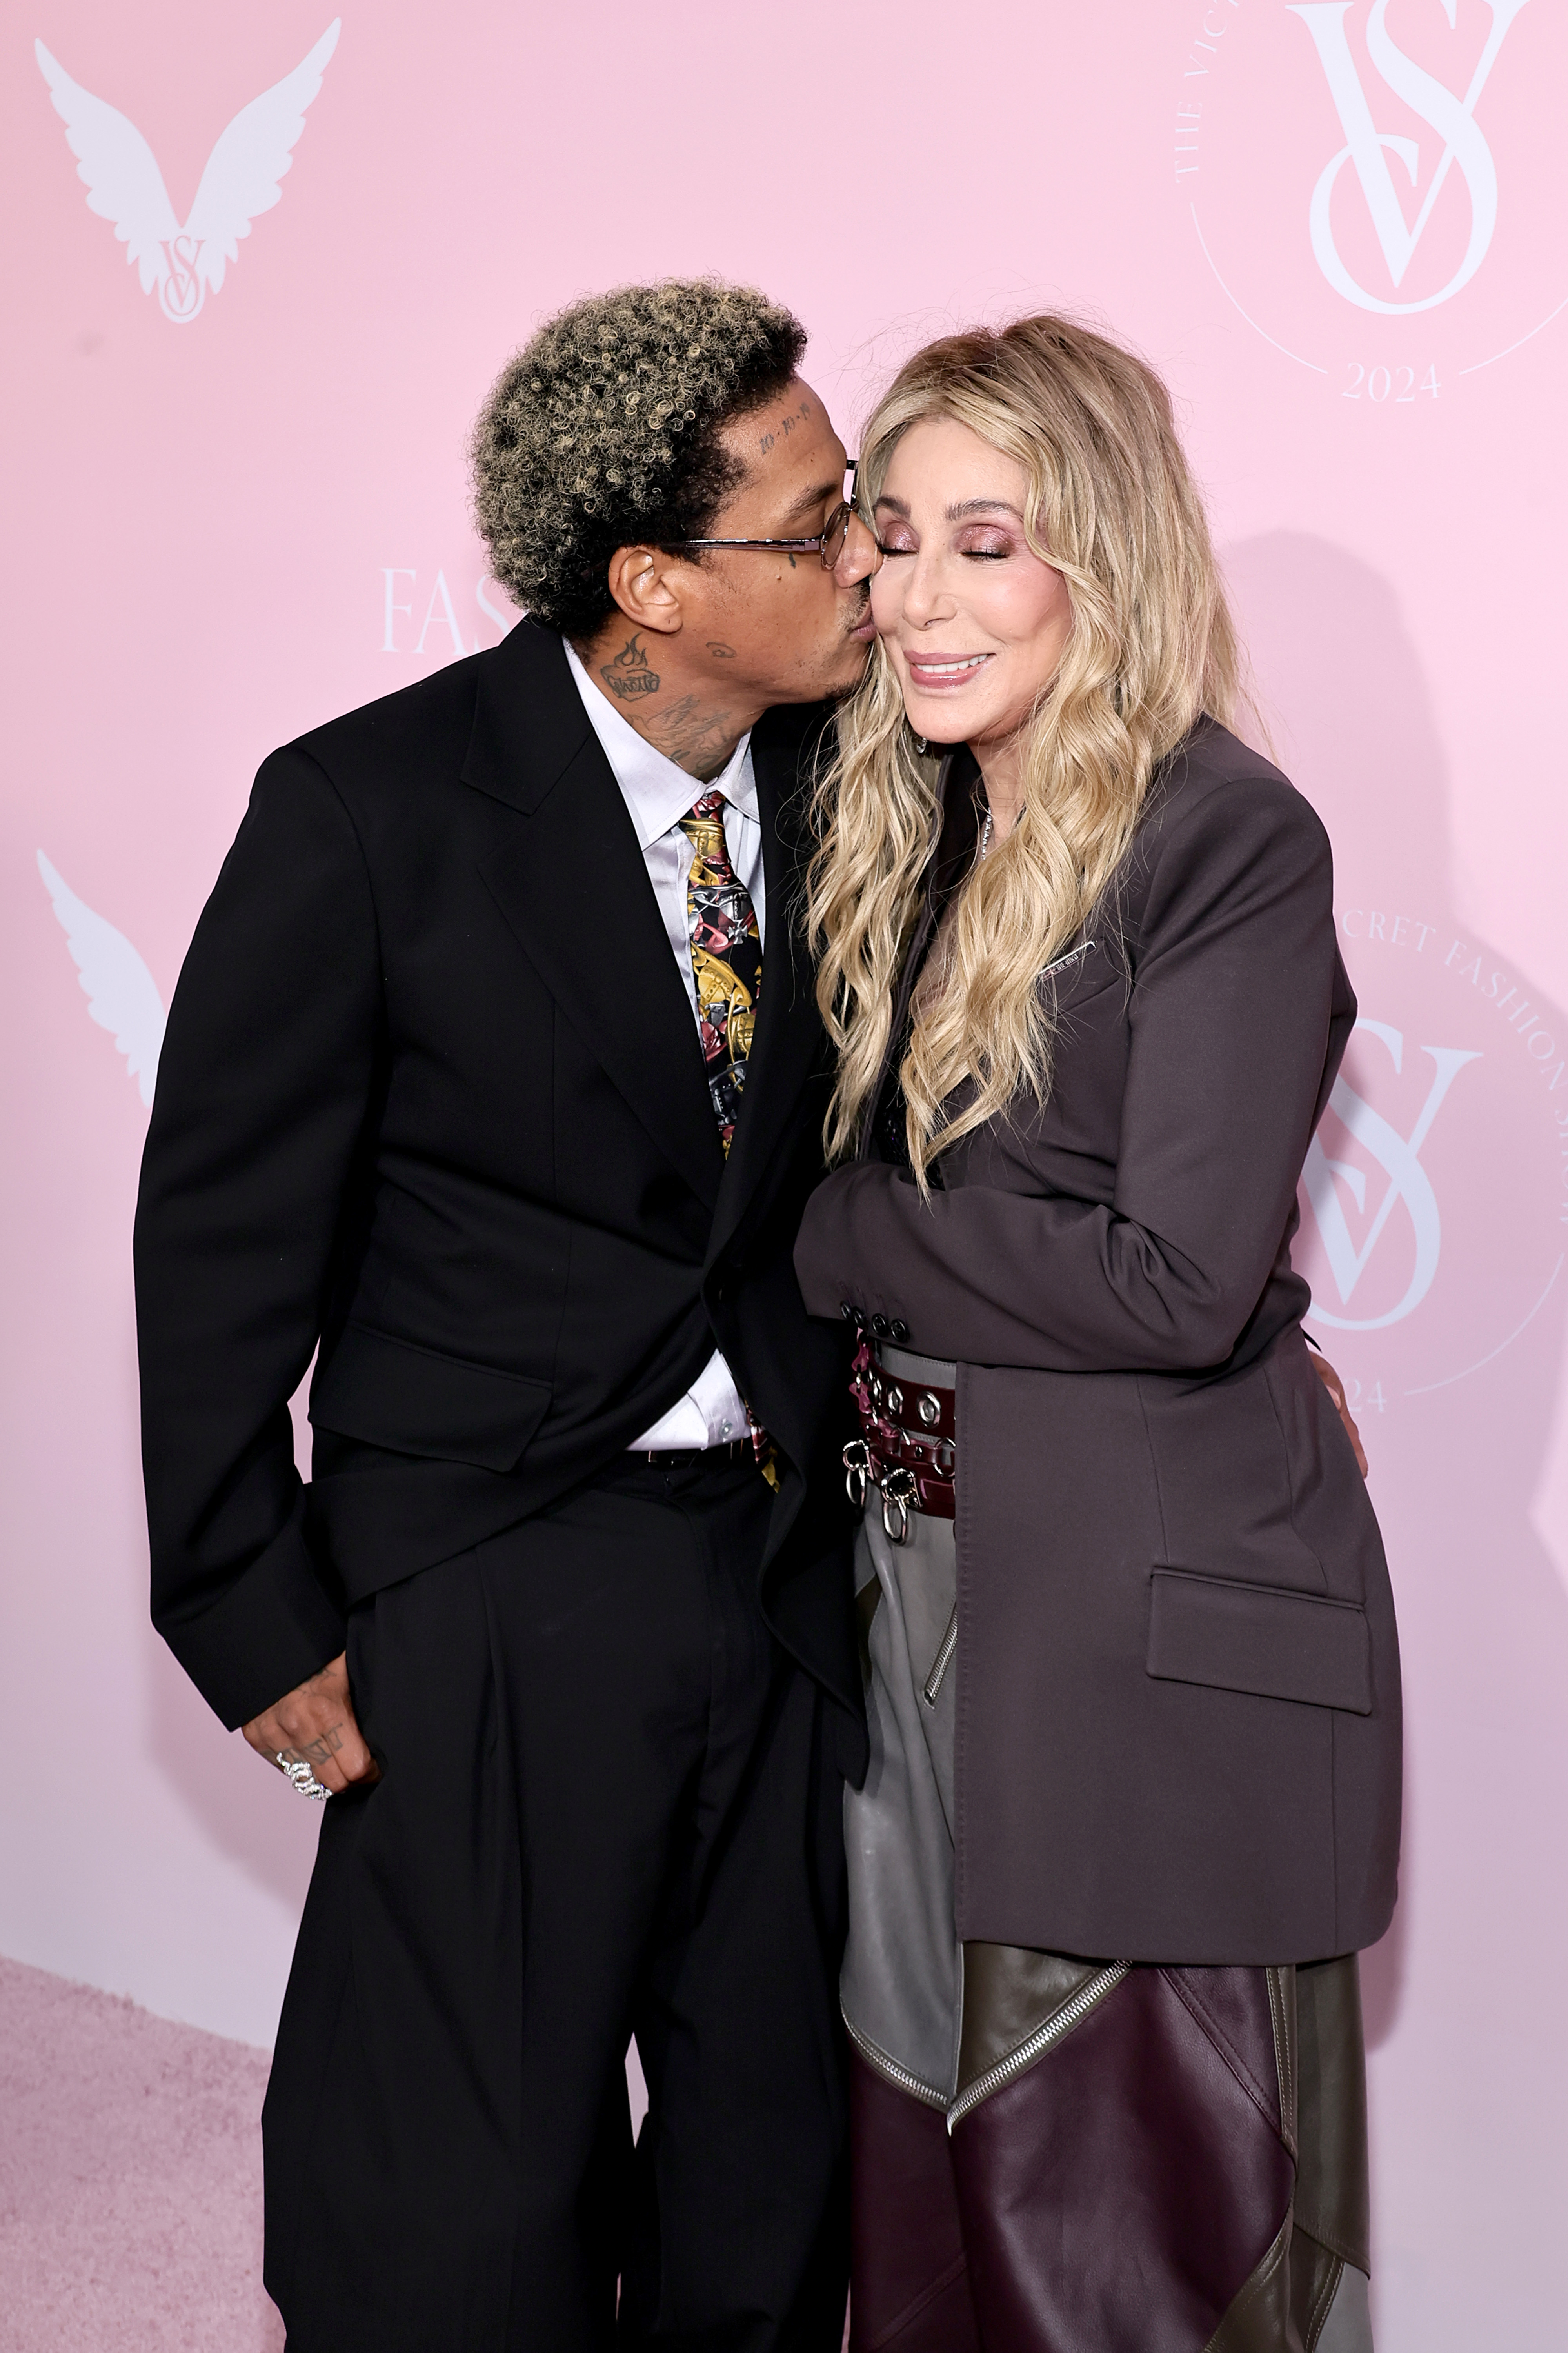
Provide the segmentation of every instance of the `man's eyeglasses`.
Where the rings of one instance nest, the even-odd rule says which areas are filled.
[[[659,543],[664,551],[671,553],[700,548],[767,549],[789,552],[819,552],[823,568],[831,573],[841,560],[856,510],[852,499],[841,501],[829,516],[821,533],[809,537],[754,539],[702,537]],[[851,461],[847,470],[853,478],[857,461]]]

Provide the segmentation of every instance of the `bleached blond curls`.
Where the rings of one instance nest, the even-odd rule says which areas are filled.
[[[952,417],[1023,468],[1028,483],[1028,543],[1064,576],[1073,614],[1060,663],[1023,730],[1024,811],[1012,831],[971,874],[956,903],[940,978],[919,992],[910,1045],[901,1064],[910,1161],[923,1193],[937,1155],[1002,1113],[1023,1092],[1042,1104],[1049,1093],[1055,1027],[1052,991],[1038,977],[1100,909],[1131,839],[1155,770],[1204,712],[1228,723],[1238,693],[1239,656],[1202,503],[1177,438],[1166,387],[1142,360],[1067,317],[1043,315],[937,341],[905,363],[862,436],[859,494],[870,512],[900,437],[919,420]],[[839,1059],[825,1137],[832,1160],[857,1148],[889,1046],[894,993],[935,839],[940,754],[919,753],[890,662],[879,644],[864,684],[838,715],[837,753],[818,784],[813,810],[820,844],[812,864],[805,921],[818,962],[816,997]]]

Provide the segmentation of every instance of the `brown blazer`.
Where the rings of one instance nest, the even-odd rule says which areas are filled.
[[[1386,1928],[1395,1899],[1401,1779],[1401,1686],[1393,1600],[1377,1524],[1348,1439],[1310,1363],[1300,1324],[1310,1293],[1289,1263],[1299,1174],[1356,1014],[1334,935],[1330,846],[1318,818],[1283,776],[1217,724],[1203,721],[1164,770],[1090,944],[1052,970],[1059,1018],[1054,1084],[1043,1112],[1027,1100],[946,1155],[931,1203],[871,1144],[810,1200],[795,1259],[808,1309],[825,1316],[857,1311],[918,1351],[957,1361],[957,1905],[962,1936],[1094,1957],[1196,1964],[1279,1964],[1366,1947]],[[963,850],[970,795],[955,790],[938,868]],[[935,921],[930,895],[900,992],[905,1002]]]

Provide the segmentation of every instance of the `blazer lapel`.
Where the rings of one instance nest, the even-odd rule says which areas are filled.
[[[668,942],[633,825],[607,760],[584,711],[558,638],[525,621],[517,625],[481,674],[473,733],[462,773],[464,782],[518,810],[520,821],[480,862],[480,872],[520,945],[555,995],[564,1015],[659,1147],[710,1208],[717,1202],[725,1166],[691,1010]]]
[[[784,709],[766,715],[752,735],[752,763],[758,793],[766,901],[766,938],[755,1036],[737,1126],[724,1171],[708,1256],[710,1264],[732,1236],[776,1156],[776,1149],[826,1041],[814,995],[815,976],[802,926],[805,873],[812,846],[808,822],[810,786],[803,778],[803,744],[812,740],[802,722],[812,715]]]

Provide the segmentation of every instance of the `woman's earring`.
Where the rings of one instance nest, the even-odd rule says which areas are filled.
[[[929,744],[927,739],[919,734],[914,734],[911,730],[913,744],[917,754],[923,757],[929,754]]]

